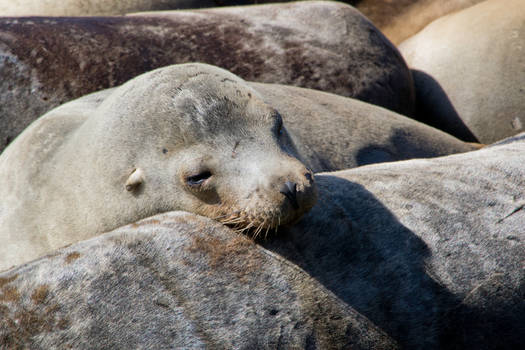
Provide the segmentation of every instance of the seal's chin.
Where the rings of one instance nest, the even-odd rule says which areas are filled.
[[[280,227],[292,225],[300,220],[304,214],[310,210],[314,202],[305,206],[303,205],[298,208],[294,208],[290,205],[273,209],[261,210],[256,213],[251,213],[244,210],[234,211],[228,214],[213,218],[229,227],[237,232],[242,233],[255,239],[262,238],[266,239],[271,234],[275,234]]]
[[[272,234],[276,233],[280,227],[292,225],[301,219],[315,204],[317,200],[317,191],[311,180],[307,185],[303,184],[297,185],[291,182],[285,184],[287,189],[280,189],[280,192],[264,192],[258,193],[256,191],[249,195],[244,197],[245,200],[238,200],[243,196],[238,196],[233,199],[223,199],[219,204],[211,205],[199,205],[197,213],[211,218],[224,224],[237,232],[242,233],[255,239],[260,238],[265,238]]]
[[[280,215],[270,215],[263,217],[260,216],[254,217],[244,212],[240,212],[231,215],[223,219],[218,220],[238,233],[242,233],[255,239],[260,238],[267,238],[269,234],[276,233],[279,227],[286,224],[288,224],[292,221],[288,219],[282,219]],[[300,217],[293,220],[295,223]]]

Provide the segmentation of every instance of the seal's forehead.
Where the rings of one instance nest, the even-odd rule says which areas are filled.
[[[138,127],[159,130],[163,136],[179,138],[188,135],[187,139],[201,140],[241,133],[251,135],[258,132],[256,128],[267,130],[258,126],[270,124],[275,113],[272,107],[266,104],[256,91],[241,79],[228,72],[209,66],[208,70],[194,69],[193,74],[185,73],[183,79],[177,75],[181,70],[177,67],[155,71],[120,87],[101,105],[98,115],[106,119],[106,124],[113,123],[121,128],[127,126],[134,129]]]
[[[257,98],[256,93],[248,89],[214,89],[211,83],[200,86],[193,85],[191,86],[186,85],[177,89],[170,98],[174,112],[179,124],[185,125],[183,129],[194,134],[199,134],[207,138],[220,134],[231,134],[248,131],[268,123],[275,111]]]
[[[211,89],[215,88],[222,89],[227,89],[229,85],[246,85],[246,82],[241,78],[228,71],[218,67],[200,63],[187,63],[160,68],[144,74],[134,79],[141,80],[138,85],[149,85],[161,88],[161,90],[173,88],[189,88],[194,87],[203,88],[203,86],[198,87],[204,83],[204,87],[207,86]]]
[[[161,68],[145,73],[134,78],[117,88],[114,95],[118,98],[136,99],[148,98],[159,99],[177,89],[190,89],[206,91],[221,90],[228,90],[235,86],[249,88],[245,81],[233,74],[223,69],[205,64],[196,63],[186,64],[174,65]]]
[[[243,79],[224,69],[211,65],[200,63],[188,63],[184,64],[172,65],[154,70],[147,74],[155,75],[158,77],[167,77],[183,82],[191,80],[198,80],[202,78],[206,79],[209,77],[215,77],[222,80],[226,78],[231,81],[244,82]]]
[[[201,125],[212,123],[216,121],[223,123],[230,121],[235,122],[248,121],[252,122],[265,121],[272,116],[273,110],[264,102],[257,92],[242,81],[231,80],[227,77],[215,74],[208,74],[204,75],[200,75],[188,80],[183,84],[172,90],[169,97],[174,108]]]
[[[186,74],[183,79],[179,80],[180,84],[173,84],[177,91],[188,90],[192,91],[196,95],[205,95],[209,97],[213,96],[220,99],[222,97],[229,97],[238,100],[248,99],[254,96],[259,97],[257,92],[250,87],[245,81],[234,75],[221,69],[210,71],[197,71],[193,74]]]

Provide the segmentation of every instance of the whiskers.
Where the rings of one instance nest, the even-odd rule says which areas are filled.
[[[259,238],[267,239],[269,232],[273,229],[276,234],[281,221],[281,219],[278,215],[276,218],[266,218],[262,221],[255,220],[244,212],[234,212],[236,213],[216,216],[214,219],[229,227],[237,233],[241,234],[245,234],[255,240]]]

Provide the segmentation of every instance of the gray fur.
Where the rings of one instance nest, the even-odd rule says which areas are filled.
[[[404,349],[516,349],[525,343],[525,224],[525,172],[522,159],[525,152],[525,133],[513,139],[478,151],[438,158],[372,165],[344,171],[315,175],[319,193],[318,204],[293,228],[264,246],[301,267],[344,301],[367,317],[401,344]]]
[[[209,219],[182,212],[171,212],[147,219],[97,238],[79,243],[40,260],[0,274],[0,343],[9,348],[49,349],[54,348],[93,349],[107,348],[116,349],[273,349],[277,348],[328,349],[396,349],[395,343],[369,321],[343,302],[297,266],[255,244],[250,240]]]
[[[121,17],[43,18],[0,18],[0,132],[0,151],[34,120],[54,107],[91,92],[119,85],[138,75],[156,68],[178,63],[203,62],[224,68],[246,80],[300,86],[357,98],[408,115],[414,112],[414,88],[410,72],[398,51],[366,18],[350,6],[341,3],[308,1],[297,3],[173,12]]]
[[[189,214],[166,213],[74,245],[45,258],[3,273],[0,277],[3,321],[6,326],[0,328],[0,339],[43,348],[59,343],[88,347],[94,343],[117,347],[154,346],[166,342],[175,346],[262,348],[269,347],[332,348],[395,348],[366,318],[408,349],[518,349],[525,340],[525,305],[523,301],[525,248],[524,239],[525,172],[522,165],[525,143],[524,135],[475,152],[432,159],[388,163],[317,175],[319,202],[297,224],[256,245],[212,221]]]
[[[414,158],[428,158],[469,151],[480,148],[479,144],[465,143],[443,132],[388,110],[356,100],[313,90],[274,84],[248,83],[258,91],[267,103],[278,110],[283,117],[288,132],[299,155],[305,164],[315,172],[340,170],[374,163],[398,161]]]

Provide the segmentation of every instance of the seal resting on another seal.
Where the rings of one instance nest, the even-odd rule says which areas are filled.
[[[241,79],[223,69],[201,64],[188,64],[162,68],[140,76],[116,89],[94,110],[87,112],[65,106],[40,118],[21,134],[0,156],[0,175],[3,181],[0,191],[0,239],[3,243],[0,249],[0,269],[30,260],[67,244],[78,241],[158,213],[176,210],[183,210],[213,218],[242,230],[254,229],[254,235],[294,221],[313,206],[317,198],[312,173],[293,155],[294,150],[283,129],[281,116],[261,100],[256,91],[243,84]]]

